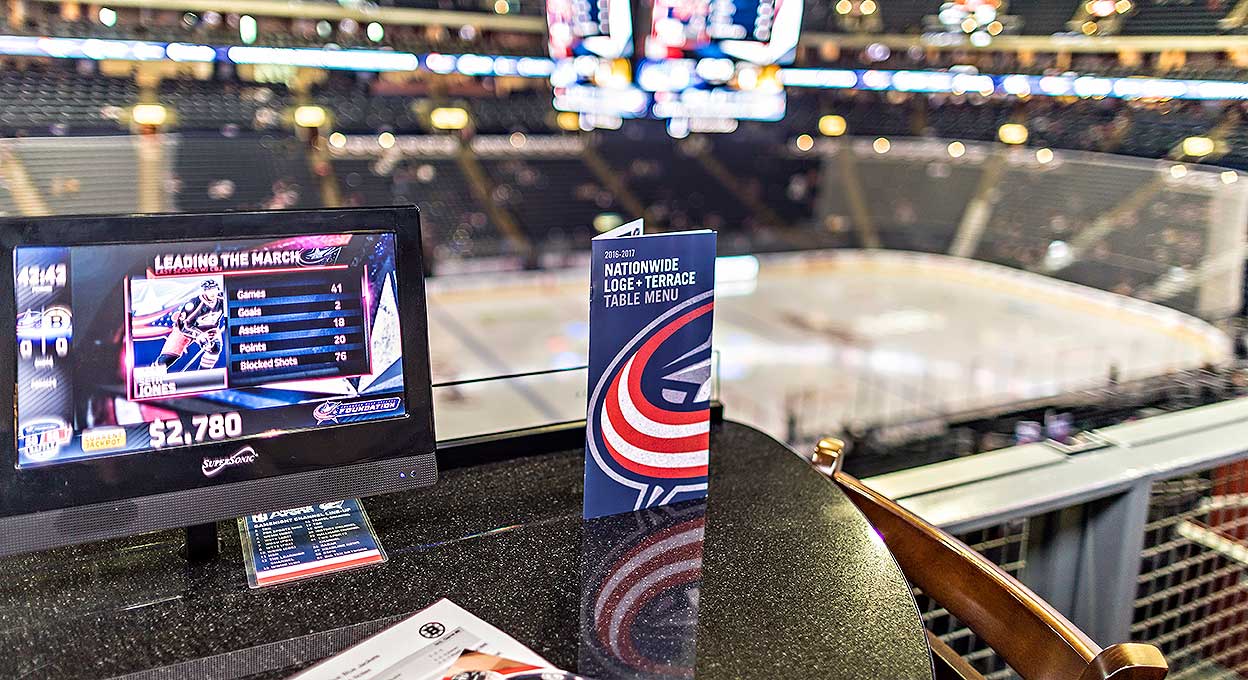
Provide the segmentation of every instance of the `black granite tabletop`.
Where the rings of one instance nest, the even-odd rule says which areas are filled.
[[[365,499],[365,506],[390,560],[386,564],[272,588],[248,589],[236,528],[222,524],[222,556],[196,564],[182,558],[180,532],[164,532],[0,560],[0,678],[284,678],[445,597],[505,631],[558,666],[598,678],[861,678],[894,680],[931,679],[930,660],[915,603],[890,553],[844,495],[791,451],[752,428],[727,422],[713,427],[710,499],[587,522],[580,520],[582,451],[577,449],[449,469],[432,489]],[[507,443],[522,454],[526,439]]]

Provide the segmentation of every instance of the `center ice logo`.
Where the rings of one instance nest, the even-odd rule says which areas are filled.
[[[588,444],[593,461],[602,472],[619,484],[637,490],[637,508],[671,501],[680,492],[705,490],[709,455],[709,414],[711,342],[709,317],[713,309],[713,292],[706,292],[672,309],[634,336],[613,359],[592,392]]]

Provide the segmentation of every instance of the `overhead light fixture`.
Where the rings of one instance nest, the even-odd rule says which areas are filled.
[[[1036,159],[1041,164],[1048,164],[1054,160],[1054,152],[1048,148],[1041,148],[1036,151]]]
[[[814,145],[814,141],[812,136],[808,134],[802,134],[797,137],[795,141],[795,145],[798,150],[804,152],[810,151]]]
[[[469,117],[468,113],[465,109],[457,107],[441,107],[433,109],[430,115],[430,121],[432,126],[437,129],[446,130],[459,130],[467,127],[469,121]]]
[[[1029,134],[1028,130],[1024,125],[1017,123],[1008,123],[1001,125],[998,131],[998,138],[1004,143],[1012,145],[1019,145],[1023,144],[1027,141]]]
[[[116,10],[106,7],[101,7],[97,14],[99,22],[106,27],[112,27],[116,24],[118,16]]]
[[[556,117],[557,126],[564,131],[576,131],[580,130],[580,117],[578,113],[567,111],[559,113]]]
[[[818,122],[818,128],[820,133],[825,136],[834,137],[838,137],[844,135],[847,130],[847,122],[845,118],[839,115],[833,114],[821,116]]]
[[[319,128],[325,125],[328,117],[325,109],[319,106],[311,105],[304,105],[296,108],[294,112],[294,121],[297,126],[303,128]]]
[[[345,147],[347,143],[347,138],[342,132],[334,132],[329,137],[329,143],[331,147],[340,149]]]
[[[256,19],[249,15],[243,15],[239,20],[239,28],[240,38],[244,44],[249,45],[253,44],[256,40],[258,36],[258,25]]]
[[[378,137],[378,145],[383,149],[387,150],[394,147],[396,140],[395,136],[390,132],[383,132]]]
[[[166,122],[167,116],[167,110],[163,105],[157,104],[136,104],[131,111],[131,118],[133,122],[139,125],[150,126],[161,126]]]
[[[1170,167],[1169,172],[1171,176],[1176,179],[1180,179],[1186,176],[1188,172],[1187,167],[1181,164],[1175,164]]]
[[[1220,176],[1221,181],[1225,184],[1232,184],[1238,182],[1239,176],[1237,172],[1233,170],[1226,170],[1221,173]]]
[[[947,147],[947,151],[950,157],[955,158],[960,158],[966,154],[966,146],[961,141],[953,141]]]
[[[886,154],[891,148],[891,143],[887,138],[881,137],[874,140],[872,145],[875,152],[879,154]]]
[[[1181,146],[1183,154],[1188,157],[1199,158],[1209,155],[1215,150],[1215,143],[1211,138],[1203,136],[1191,136],[1184,139]]]

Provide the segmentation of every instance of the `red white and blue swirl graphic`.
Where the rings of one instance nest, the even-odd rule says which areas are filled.
[[[708,291],[674,307],[637,333],[610,362],[593,389],[590,402],[588,443],[592,461],[611,479],[637,491],[636,509],[671,502],[684,492],[705,492],[709,454],[709,404],[713,291]]]

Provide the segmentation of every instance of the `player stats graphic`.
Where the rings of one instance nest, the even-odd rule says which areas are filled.
[[[128,382],[130,399],[137,400],[167,397],[224,389],[228,386],[227,373],[222,357],[225,328],[225,307],[223,276],[175,277],[167,279],[133,279],[128,290],[132,367]]]
[[[277,238],[16,249],[19,357],[17,397],[19,469],[122,454],[140,454],[258,435],[397,417],[405,414],[395,235],[384,233],[306,235]],[[246,463],[241,458],[212,465],[205,458],[204,477],[214,477],[225,467]]]
[[[584,514],[586,519],[706,496],[708,480],[711,341],[714,299],[715,232],[701,231],[681,233],[594,239],[591,266],[590,339]]]

